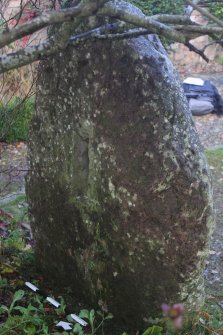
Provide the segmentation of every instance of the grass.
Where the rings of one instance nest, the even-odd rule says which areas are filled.
[[[9,200],[9,201],[4,204],[3,204],[0,206],[4,211],[9,213],[13,216],[15,221],[17,222],[23,220],[28,221],[27,212],[26,198],[25,194],[20,194],[22,195],[19,195],[14,199],[10,201],[10,197]]]
[[[222,170],[223,168],[223,147],[219,147],[219,148],[211,150],[206,150],[205,152],[210,166],[212,166],[216,169],[218,170]]]
[[[33,113],[35,106],[35,97],[30,97],[24,100],[16,97],[12,99],[8,102],[4,104],[2,101],[0,104],[0,140],[5,142],[12,143],[17,141],[26,140],[28,134],[29,126]]]

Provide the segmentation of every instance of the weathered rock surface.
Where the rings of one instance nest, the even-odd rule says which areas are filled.
[[[68,286],[74,296],[89,305],[104,304],[115,316],[115,322],[132,331],[143,327],[143,322],[159,311],[162,303],[184,302],[190,310],[197,310],[203,303],[203,271],[210,233],[212,229],[212,194],[206,161],[191,118],[178,76],[156,36],[150,36],[124,41],[87,43],[75,49],[69,48],[64,52],[42,62],[38,84],[37,107],[32,123],[29,147],[30,172],[27,178],[27,192],[39,265],[61,285],[61,289]]]

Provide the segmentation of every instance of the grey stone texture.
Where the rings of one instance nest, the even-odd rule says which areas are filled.
[[[41,269],[57,283],[61,290],[69,286],[71,295],[88,306],[97,308],[98,304],[108,308],[115,316],[113,323],[130,332],[143,328],[148,318],[159,314],[161,303],[184,303],[190,311],[198,310],[204,301],[203,272],[210,234],[213,226],[212,211],[212,193],[207,163],[182,91],[180,80],[157,37],[151,35],[125,41],[106,41],[88,42],[75,48],[69,48],[65,51],[41,62],[38,81],[36,110],[30,130],[29,155],[30,170],[26,186],[38,263]]]

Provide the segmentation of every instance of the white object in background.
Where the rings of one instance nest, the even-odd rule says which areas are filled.
[[[73,324],[67,322],[61,321],[55,326],[60,327],[61,327],[65,330],[72,330],[72,328],[73,327],[69,326]]]
[[[77,322],[83,326],[87,326],[87,322],[86,322],[75,314],[71,314],[71,318],[73,319]]]
[[[46,300],[50,303],[57,308],[61,305],[60,303],[53,299],[49,297],[47,297]]]
[[[25,285],[31,289],[31,290],[35,292],[39,290],[36,286],[29,282],[25,282]]]
[[[183,81],[183,83],[188,84],[202,86],[204,85],[204,81],[202,79],[198,78],[189,77],[187,78]]]

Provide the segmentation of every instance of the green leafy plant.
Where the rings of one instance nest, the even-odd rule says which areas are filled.
[[[223,8],[222,3],[217,2],[213,1],[212,2],[210,5],[210,10],[213,15],[221,19],[223,19]]]
[[[153,327],[150,327],[144,331],[142,335],[161,335],[163,330],[163,328],[159,326],[155,325],[151,326]]]
[[[6,278],[3,278],[0,274],[0,289],[3,289],[7,287],[8,286],[8,282]]]
[[[11,99],[8,103],[4,104],[3,101],[0,105],[0,140],[2,141],[13,142],[21,140],[25,140],[27,139],[29,124],[31,120],[34,108],[35,101],[34,96],[26,99],[22,99],[18,98]]]
[[[30,303],[25,307],[21,305],[17,305],[17,302],[23,300],[25,293],[23,290],[17,290],[14,295],[11,303],[9,307],[4,305],[0,307],[0,314],[7,314],[7,318],[6,322],[2,325],[0,325],[0,335],[10,335],[12,334],[25,335],[23,334],[32,335],[38,334],[43,335],[49,335],[52,333],[48,330],[54,325],[55,321],[54,322],[55,315],[46,315],[43,303],[43,299],[38,296],[39,295],[34,296]]]
[[[0,313],[4,313],[6,312],[9,318],[12,312],[15,307],[16,302],[22,299],[24,295],[24,291],[23,290],[19,290],[15,292],[10,306],[8,307],[4,305],[0,306]]]
[[[163,14],[183,14],[184,8],[184,1],[182,0],[168,1],[170,0],[159,0],[161,1],[155,0],[130,0],[129,2],[133,3],[134,4],[141,9],[144,13],[148,15]]]
[[[65,313],[66,305],[64,300],[62,296],[59,296],[58,299],[60,303],[60,305],[56,310],[56,314],[59,315],[65,315]]]
[[[101,334],[104,334],[104,327],[105,323],[113,318],[112,314],[105,314],[104,312],[98,311],[96,313],[94,309],[89,310],[85,309],[82,309],[79,314],[79,317],[85,319],[88,323],[90,327],[90,333],[86,333],[85,330],[80,324],[76,323],[73,328],[72,333],[72,334],[81,335],[96,335],[100,331]],[[67,317],[68,321],[71,322],[73,321],[71,317],[69,316]]]
[[[3,241],[3,248],[6,249],[14,249],[19,250],[24,249],[25,245],[22,232],[18,229],[14,229],[16,230],[12,230],[9,235],[8,238]]]

